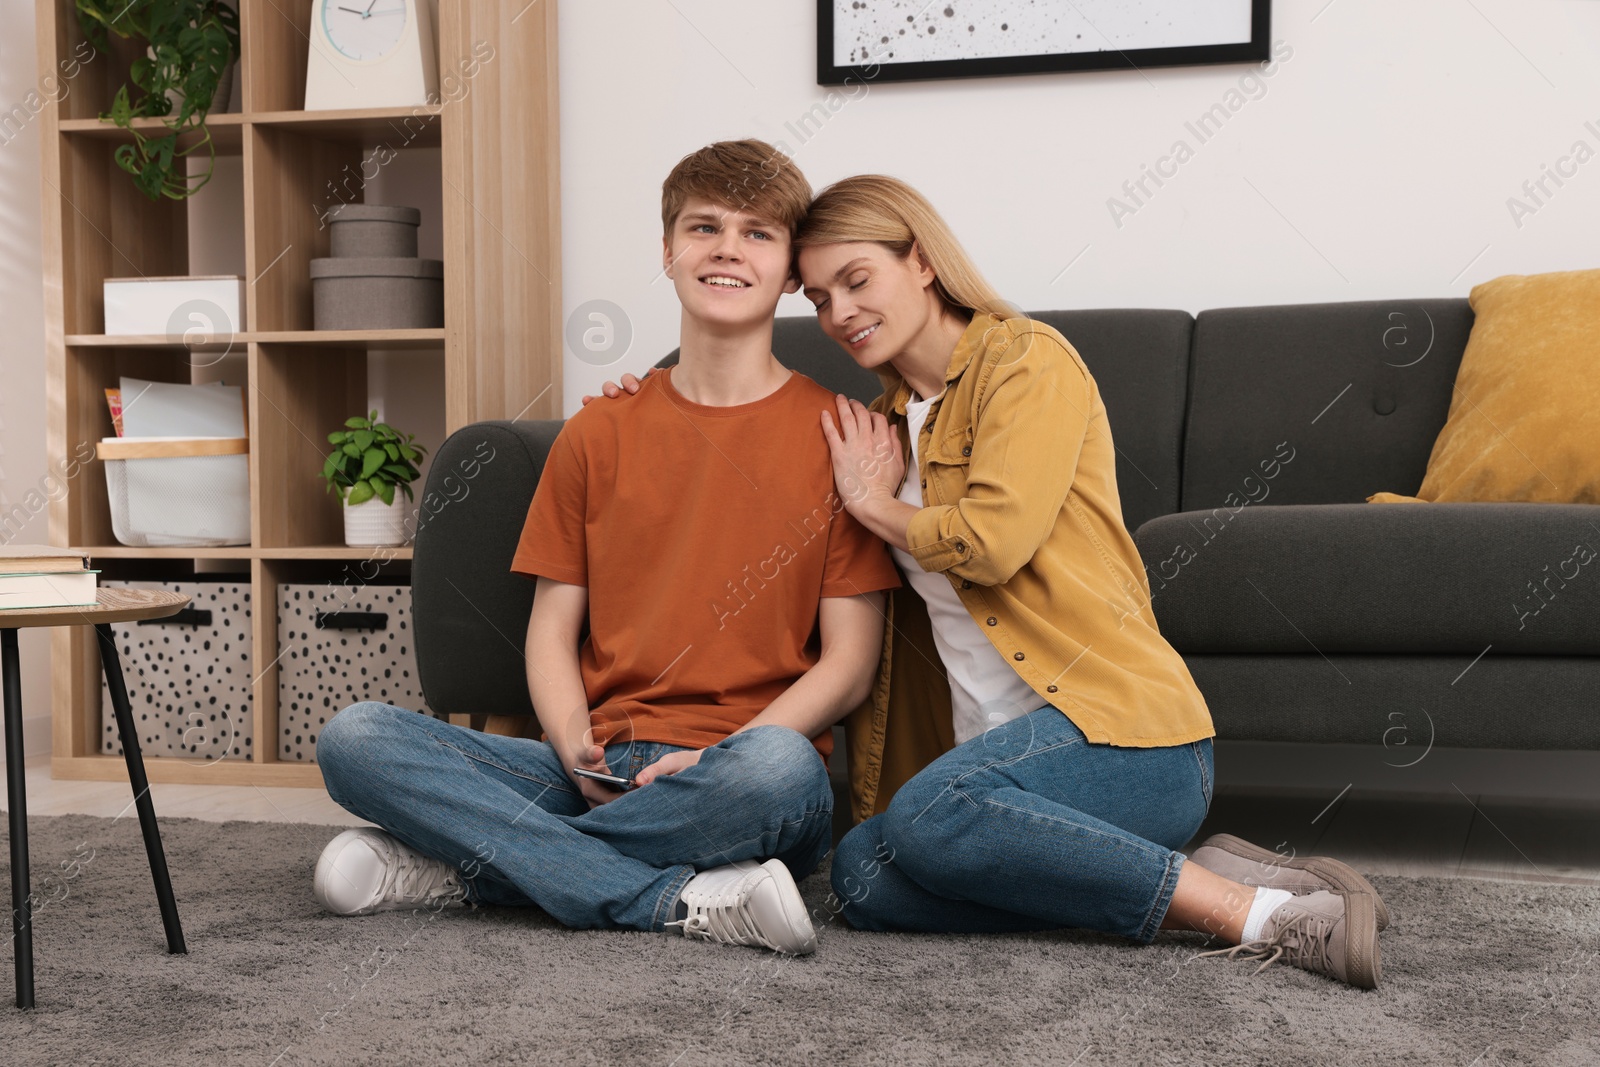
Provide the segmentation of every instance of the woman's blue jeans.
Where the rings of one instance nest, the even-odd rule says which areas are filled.
[[[788,727],[762,726],[737,733],[704,750],[698,763],[590,809],[547,742],[487,734],[382,703],[365,701],[346,708],[327,723],[317,741],[318,761],[330,796],[348,811],[383,828],[414,849],[460,870],[471,902],[538,906],[568,927],[658,930],[670,920],[683,887],[697,871],[745,860],[782,859],[798,881],[817,867],[831,844],[833,798],[824,763],[810,741]],[[627,741],[605,747],[606,761],[612,772],[630,778],[680,745]]]
[[[1145,943],[1153,940],[1170,903],[1185,856],[1176,851],[1195,834],[1207,813],[1213,793],[1212,740],[1145,749],[1090,743],[1065,714],[1048,705],[972,739],[939,757],[898,791],[886,811],[854,827],[840,843],[832,866],[832,883],[847,920],[857,929],[960,932],[1028,931],[1072,927],[1117,934]]]

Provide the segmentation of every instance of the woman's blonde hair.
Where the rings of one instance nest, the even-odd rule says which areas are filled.
[[[929,201],[907,183],[889,176],[868,174],[845,178],[825,188],[811,204],[795,235],[794,250],[815,245],[868,241],[881,244],[899,258],[906,258],[915,242],[935,272],[934,288],[944,305],[952,311],[1015,317],[1021,312],[1004,300],[982,275],[946,223]]]

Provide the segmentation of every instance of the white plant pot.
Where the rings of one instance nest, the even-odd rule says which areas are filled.
[[[354,547],[385,546],[400,546],[407,541],[406,520],[409,511],[402,505],[403,495],[397,491],[394,504],[386,506],[380,498],[374,497],[355,505],[344,505],[345,544]]]

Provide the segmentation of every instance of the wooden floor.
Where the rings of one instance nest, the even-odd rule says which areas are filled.
[[[157,817],[186,817],[219,822],[234,820],[316,823],[342,827],[372,825],[351,815],[331,799],[325,789],[245,786],[210,786],[155,783],[149,789]],[[26,762],[27,808],[29,815],[86,814],[98,816],[136,818],[128,783],[52,779],[48,756],[30,757]]]
[[[1230,832],[1277,851],[1338,856],[1367,873],[1457,876],[1600,885],[1600,804],[1590,799],[1519,799],[1461,793],[1388,792],[1350,788],[1343,791],[1221,786],[1197,840],[1214,832]],[[318,823],[336,827],[369,825],[340,808],[322,789],[154,784],[150,790],[157,815],[215,821],[244,820]],[[47,758],[30,759],[26,778],[29,815],[80,814],[135,817],[126,783],[52,780]]]

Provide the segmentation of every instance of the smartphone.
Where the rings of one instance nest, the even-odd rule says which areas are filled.
[[[580,777],[591,779],[607,785],[619,791],[627,791],[636,787],[636,783],[630,779],[583,768],[574,768],[572,773]]]

